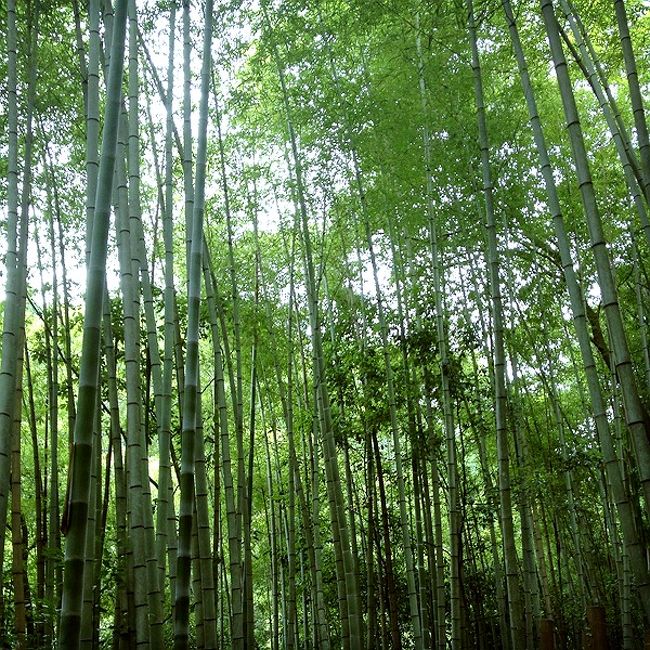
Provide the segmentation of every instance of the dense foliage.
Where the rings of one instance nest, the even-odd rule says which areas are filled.
[[[650,10],[645,0],[447,0],[205,0],[8,0],[0,19],[2,96],[0,153],[4,299],[0,381],[0,646],[10,648],[187,648],[453,648],[639,648],[650,641],[650,360],[648,306],[650,291],[650,148],[645,106],[650,86]]]

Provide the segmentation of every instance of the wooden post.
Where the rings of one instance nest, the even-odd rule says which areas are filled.
[[[587,610],[588,631],[585,640],[585,650],[609,650],[606,625],[605,610],[603,606],[590,606]]]
[[[549,618],[544,618],[540,620],[540,650],[555,650],[555,633],[554,635],[555,628],[553,619]]]

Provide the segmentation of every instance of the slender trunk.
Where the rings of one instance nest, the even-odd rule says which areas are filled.
[[[190,250],[188,306],[187,346],[182,418],[182,444],[180,484],[181,490],[181,505],[179,519],[178,575],[176,583],[174,636],[177,649],[189,647],[189,620],[192,524],[193,520],[195,481],[195,442],[197,423],[198,402],[201,398],[198,391],[199,375],[199,309],[200,305],[203,244],[203,222],[206,164],[208,106],[211,61],[210,53],[212,38],[213,0],[207,0],[205,10],[203,56],[201,76],[201,93],[193,212],[191,221],[192,231],[192,242]]]
[[[607,474],[621,520],[624,542],[628,549],[637,577],[640,594],[646,618],[650,615],[649,582],[647,567],[637,534],[634,514],[627,496],[620,467],[617,460],[587,326],[583,292],[577,280],[554,177],[525,59],[509,0],[504,0],[504,8],[509,26],[529,115],[546,190],[548,207],[552,218],[559,251],[562,270],[569,295],[574,326],[579,345],[590,398],[595,427]],[[547,616],[551,612],[547,607]],[[554,566],[550,563],[551,572]]]
[[[503,332],[503,312],[501,291],[500,268],[494,208],[493,189],[489,157],[489,148],[477,38],[477,32],[474,20],[472,0],[467,1],[469,17],[468,27],[472,52],[472,62],[480,148],[488,244],[487,258],[492,306],[495,408],[499,483],[500,515],[503,539],[511,637],[513,648],[526,648],[523,607],[521,597],[511,498],[510,469],[510,458],[507,415],[507,395],[505,379],[505,356]]]
[[[156,532],[157,555],[161,593],[165,595],[165,567],[169,566],[170,595],[174,594],[175,585],[171,579],[175,559],[169,534],[170,528],[175,528],[173,501],[171,500],[172,486],[170,451],[171,441],[172,392],[173,374],[175,325],[174,318],[174,303],[175,299],[174,286],[173,219],[174,212],[173,197],[173,156],[172,149],[174,58],[176,3],[172,3],[170,7],[168,77],[166,107],[165,156],[165,192],[163,226],[163,234],[165,255],[164,272],[165,281],[164,296],[164,342],[161,407],[158,448],[159,458],[159,465]]]
[[[217,648],[216,614],[216,599],[210,553],[209,501],[201,408],[201,400],[197,401],[197,417],[195,451],[195,467],[196,483],[195,487],[196,501],[196,507],[195,511],[196,519],[198,562],[198,575],[200,579],[201,599],[201,608],[203,628],[203,642],[201,646],[207,650],[213,650]]]
[[[382,518],[383,545],[385,556],[385,586],[388,601],[392,646],[395,650],[400,650],[402,646],[401,636],[398,619],[398,606],[393,563],[392,548],[390,538],[388,508],[384,477],[376,431],[371,432],[376,463]]]
[[[26,599],[27,587],[25,577],[24,550],[25,541],[23,537],[22,520],[21,450],[21,435],[23,375],[24,337],[24,328],[17,334],[21,347],[17,356],[17,367],[14,415],[12,431],[11,464],[11,494],[12,570],[15,646],[19,650],[27,650],[27,606]]]
[[[618,120],[612,102],[611,93],[606,93],[597,70],[597,62],[592,56],[593,49],[586,45],[587,36],[580,28],[580,24],[570,5],[568,0],[560,0],[560,6],[570,25],[576,45],[568,38],[564,30],[560,32],[562,37],[592,88],[606,120],[623,168],[625,180],[627,185],[646,237],[650,243],[650,224],[643,196],[644,184],[638,164],[620,116]]]
[[[614,0],[614,7],[625,67],[637,138],[644,184],[646,189],[646,193],[650,193],[650,140],[638,75],[636,62],[629,31],[624,0]]]
[[[596,198],[576,104],[551,0],[542,0],[541,6],[561,96],[574,159],[581,198],[587,224],[610,337],[617,378],[621,386],[625,418],[634,440],[634,446],[646,503],[646,508],[650,508],[650,443],[648,429],[650,419],[641,402],[629,353],[627,338],[620,309],[611,261],[604,235],[601,217]]]
[[[419,89],[424,117],[423,135],[426,178],[428,230],[430,255],[432,259],[435,302],[436,333],[439,358],[444,430],[446,445],[447,469],[450,548],[450,567],[452,642],[452,648],[460,647],[460,632],[462,603],[460,589],[460,530],[457,475],[456,445],[450,386],[448,347],[442,286],[444,281],[444,274],[438,242],[438,227],[436,223],[436,210],[433,202],[434,188],[429,130],[429,108],[427,100],[427,89],[424,74],[422,48],[419,35],[416,42],[418,58]],[[437,626],[437,648],[443,648],[444,642],[444,600],[438,603]],[[443,594],[439,588],[438,596],[439,602]]]
[[[15,418],[20,417],[21,405],[18,401],[19,414],[15,414],[18,378],[22,361],[22,341],[20,332],[24,330],[29,209],[31,200],[32,154],[33,135],[32,130],[32,118],[35,94],[38,34],[38,10],[28,5],[28,25],[29,47],[26,129],[23,156],[23,181],[19,212],[18,175],[17,50],[16,13],[15,0],[7,0],[8,105],[7,208],[7,250],[5,262],[7,273],[2,340],[2,358],[0,362],[0,548],[4,549],[11,470],[11,451]]]
[[[92,430],[98,383],[100,329],[106,270],[106,258],[110,208],[115,164],[126,26],[127,0],[118,0],[114,23],[102,145],[99,168],[91,251],[89,260],[77,412],[71,460],[71,489],[66,515],[66,543],[63,594],[59,648],[73,650],[79,646],[79,640],[83,581],[92,449]]]
[[[295,175],[298,208],[296,218],[300,224],[304,248],[305,277],[310,320],[314,366],[314,379],[323,444],[329,506],[335,552],[337,557],[337,578],[339,593],[339,608],[342,626],[342,639],[344,648],[358,648],[361,643],[361,631],[353,563],[348,527],[340,481],[334,432],[323,354],[320,311],[318,301],[317,288],[301,160],[296,139],[283,66],[276,43],[272,40],[273,53],[281,87]],[[266,28],[271,31],[269,19],[265,12]]]

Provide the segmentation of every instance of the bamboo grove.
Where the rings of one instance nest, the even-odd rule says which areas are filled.
[[[414,650],[640,648],[650,645],[650,143],[646,108],[650,98],[650,6],[639,0],[4,0],[0,23],[3,306],[0,396],[0,646],[4,648],[138,648]]]

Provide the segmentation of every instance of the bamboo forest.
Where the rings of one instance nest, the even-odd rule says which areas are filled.
[[[0,5],[0,266],[0,649],[225,650],[637,650],[650,648],[650,8],[649,0],[1,0]]]

